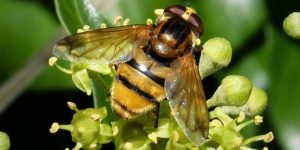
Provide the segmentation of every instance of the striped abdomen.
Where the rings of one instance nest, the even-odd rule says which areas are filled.
[[[146,113],[156,108],[157,104],[165,98],[164,81],[165,77],[171,69],[158,63],[148,56],[147,57],[145,53],[142,49],[138,49],[135,57],[131,60],[127,62],[118,65],[117,73],[117,77],[113,84],[112,91],[112,106],[114,110],[117,114],[123,118],[128,119],[134,118],[141,114]]]

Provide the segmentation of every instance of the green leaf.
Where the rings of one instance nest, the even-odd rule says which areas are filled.
[[[199,15],[202,19],[205,28],[204,35],[207,39],[212,38],[217,36],[219,37],[223,37],[230,41],[232,45],[234,51],[241,47],[252,35],[256,33],[258,29],[262,26],[266,18],[266,8],[264,0],[208,0],[204,0],[200,2],[199,6],[195,7]]]
[[[43,49],[55,35],[58,29],[58,25],[48,11],[43,8],[42,6],[35,2],[13,1],[0,1],[0,34],[1,32],[0,41],[0,50],[1,54],[0,59],[1,60],[0,67],[1,69],[6,70],[1,72],[0,79],[2,81],[6,80],[14,73],[19,69],[21,69],[29,60],[29,58],[32,63],[34,59],[36,60],[40,58],[33,58],[36,54],[41,54],[37,52]],[[51,68],[47,66],[47,58],[41,58],[44,66],[41,66],[45,69],[41,73],[33,82],[30,88],[34,90],[39,90],[58,88],[70,88],[71,83],[69,79],[66,75],[60,74],[58,70]],[[23,77],[29,79],[32,77]],[[40,55],[38,56],[45,57],[44,53],[43,56]],[[16,10],[22,10],[20,11],[14,11]],[[57,82],[53,82],[54,79]]]
[[[261,45],[256,48],[248,51],[252,52],[242,58],[239,62],[223,70],[224,71],[217,75],[222,77],[220,78],[224,78],[227,75],[237,74],[238,75],[242,75],[250,79],[251,82],[257,87],[264,88],[262,89],[267,89],[269,85],[270,81],[268,74],[267,68],[268,62],[269,53],[266,51],[266,47],[265,45]]]
[[[88,25],[92,28],[90,29],[95,29],[99,28],[101,23],[106,21],[105,20],[105,19],[101,17],[92,0],[55,0],[55,6],[59,19],[66,30],[70,33],[76,33],[78,29],[82,28],[84,25]]]
[[[173,4],[180,4],[184,6],[186,5],[186,2],[185,1],[177,0],[163,0],[165,1],[157,0],[146,1],[136,0],[125,1],[123,0],[118,0],[118,7],[120,10],[123,17],[127,17],[131,19],[132,20],[131,23],[134,24],[144,24],[146,23],[146,19],[150,18],[153,19],[154,22],[156,18],[154,11],[156,9],[163,9]]]
[[[267,30],[267,40],[271,53],[270,57],[271,57],[269,66],[270,68],[270,75],[271,83],[269,95],[269,104],[267,108],[270,118],[275,130],[275,136],[280,140],[278,140],[284,147],[284,149],[299,149],[300,127],[299,109],[300,107],[299,95],[300,91],[300,45],[298,41],[297,43],[288,38],[283,32],[279,32],[276,28],[270,26]]]
[[[0,79],[2,81],[6,79],[18,69],[35,53],[46,45],[53,36],[58,27],[53,18],[49,14],[49,13],[40,6],[35,3],[31,2],[15,1],[0,1],[0,34],[1,32],[0,41],[0,54],[1,52],[0,61],[1,59],[0,68],[2,69]]]

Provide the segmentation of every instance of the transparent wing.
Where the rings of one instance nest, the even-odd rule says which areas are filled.
[[[170,107],[174,116],[180,127],[183,131],[189,140],[196,145],[202,145],[207,137],[208,136],[209,122],[207,106],[201,80],[193,55],[190,53],[183,56],[172,62],[171,67],[173,71],[166,79],[165,84],[165,88]]]
[[[57,57],[63,58],[72,62],[97,63],[107,63],[114,64],[124,62],[130,60],[134,56],[136,48],[147,44],[149,39],[149,34],[151,26],[143,25],[132,25],[130,26],[125,26],[93,30],[76,34],[66,37],[58,42],[54,48],[54,55]]]

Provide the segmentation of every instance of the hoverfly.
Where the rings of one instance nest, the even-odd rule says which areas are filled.
[[[202,145],[208,135],[209,122],[207,106],[201,80],[193,54],[196,48],[196,41],[203,32],[203,25],[200,19],[192,8],[178,5],[174,5],[165,8],[162,15],[158,16],[156,24],[148,25],[131,25],[115,27],[93,30],[72,35],[58,41],[54,49],[54,55],[65,59],[72,62],[98,63],[113,64],[117,66],[117,74],[111,89],[111,104],[114,111],[120,116],[125,119],[131,119],[151,111],[156,111],[158,121],[158,115],[159,105],[161,101],[167,98],[172,112],[179,126],[183,131],[189,140],[196,145]]]

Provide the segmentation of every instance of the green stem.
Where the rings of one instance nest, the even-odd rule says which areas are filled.
[[[248,120],[250,121],[243,122],[243,123],[238,125],[236,128],[237,131],[239,131],[250,124],[254,123],[254,120]]]
[[[262,141],[264,139],[265,135],[259,135],[257,136],[256,136],[249,138],[245,140],[243,145],[249,145],[251,143],[258,141]]]
[[[59,129],[60,129],[72,132],[74,129],[73,125],[59,125]]]
[[[96,108],[105,106],[107,110],[108,114],[107,117],[102,120],[103,123],[110,124],[110,122],[114,121],[118,118],[112,110],[110,104],[110,99],[108,95],[110,91],[110,89],[113,79],[113,77],[109,75],[105,75],[91,71],[89,71],[89,74],[91,77],[92,82],[93,86],[93,97],[94,107]]]

